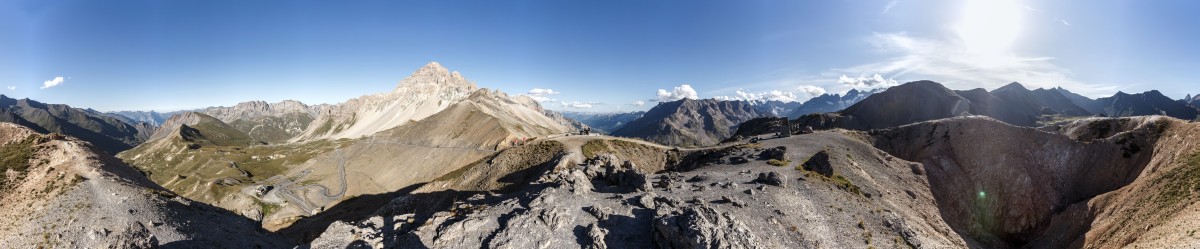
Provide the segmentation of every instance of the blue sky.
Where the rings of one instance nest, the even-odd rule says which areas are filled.
[[[925,79],[937,80],[954,89],[995,88],[1016,80],[1031,88],[1061,86],[1092,97],[1157,89],[1174,98],[1200,93],[1200,52],[1199,1],[1086,1],[1078,0],[1022,1],[485,1],[0,1],[0,94],[102,110],[174,110],[233,104],[244,101],[296,99],[308,103],[338,103],[357,96],[388,91],[416,68],[435,60],[482,86],[516,94],[551,88],[555,93],[538,95],[550,109],[585,111],[627,111],[648,109],[658,101],[683,97],[804,100],[824,91],[834,93]]]

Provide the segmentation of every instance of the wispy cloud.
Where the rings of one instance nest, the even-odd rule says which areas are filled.
[[[62,84],[65,80],[65,78],[61,76],[59,76],[50,80],[44,81],[42,86],[41,89],[46,89],[48,88],[57,86]]]
[[[1063,19],[1059,19],[1063,25],[1068,26],[1072,26],[1067,20]]]
[[[643,106],[647,103],[646,102],[639,100],[630,103],[630,105],[635,106]]]
[[[547,95],[555,95],[561,93],[550,89],[534,88],[523,95],[525,95],[533,99],[538,102],[556,101],[556,99],[551,98]]]
[[[655,101],[666,102],[670,101],[674,101],[687,98],[690,99],[699,99],[697,91],[687,84],[684,84],[677,87],[670,91],[663,89],[658,89],[656,93],[656,97]]]
[[[1014,81],[1033,87],[1051,87],[1060,86],[1090,96],[1101,96],[1115,91],[1117,87],[1109,85],[1086,84],[1073,78],[1071,71],[1053,63],[1054,57],[1028,57],[1009,54],[983,54],[973,53],[959,42],[917,38],[903,33],[876,33],[868,39],[871,45],[881,53],[891,56],[877,62],[833,70],[827,74],[848,74],[855,75],[878,74],[889,75],[885,78],[929,79],[939,81],[953,89],[988,88],[995,88]]]
[[[877,73],[871,76],[867,76],[849,77],[845,75],[840,76],[837,82],[839,84],[847,86],[851,88],[860,89],[869,89],[883,87],[888,87],[898,85],[897,81],[891,78],[883,78],[881,75]]]
[[[899,0],[890,0],[884,8],[881,13],[887,13],[894,7],[899,3]]]
[[[560,92],[555,91],[551,89],[534,88],[527,93],[530,95],[538,96],[547,95],[551,95],[560,94]]]
[[[10,90],[14,90],[17,88],[14,86],[8,86],[7,89]]]

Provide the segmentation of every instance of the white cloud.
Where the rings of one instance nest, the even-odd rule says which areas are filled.
[[[683,85],[676,87],[671,91],[669,92],[663,89],[657,89],[657,101],[674,101],[686,98],[691,99],[699,99],[698,94],[691,86],[687,84],[683,84]]]
[[[755,93],[739,89],[735,91],[735,96],[717,96],[713,98],[715,99],[729,101],[735,100],[755,102],[777,101],[788,102],[792,102],[804,100],[812,97],[803,92],[804,96],[800,96],[793,92],[774,90],[763,92]]]
[[[799,92],[803,95],[807,96],[809,98],[816,97],[824,94],[827,93],[826,89],[825,89],[821,87],[809,85],[803,85],[798,87]]]
[[[560,94],[560,92],[555,91],[551,89],[534,88],[527,93],[532,96],[536,96],[551,95]]]
[[[529,97],[537,102],[545,102],[550,101],[554,101],[556,100],[548,97],[532,95],[524,95],[528,97]]]
[[[567,108],[571,108],[584,109],[591,108],[595,105],[599,105],[601,103],[595,102],[584,102],[574,101],[570,102],[562,101],[560,105]]]
[[[8,86],[7,89],[10,90],[14,90],[17,88],[14,86]]]
[[[1074,80],[1070,71],[1053,63],[1054,57],[1029,57],[1014,55],[1010,53],[998,54],[984,54],[971,52],[961,41],[946,41],[918,38],[902,33],[876,33],[868,40],[881,53],[892,55],[877,62],[846,68],[833,70],[827,74],[840,74],[863,75],[867,73],[892,75],[886,80],[903,77],[907,78],[928,79],[940,82],[952,89],[961,89],[984,88],[993,89],[1015,81],[1032,88],[1042,87],[1047,88],[1060,86],[1087,96],[1102,96],[1116,91],[1116,86],[1087,84]],[[845,77],[852,84],[861,83],[863,77],[853,78]],[[870,80],[874,82],[880,81],[873,75]]]
[[[1063,19],[1060,19],[1061,23],[1066,26],[1072,26],[1069,22]]]
[[[534,88],[524,95],[529,97],[533,99],[538,102],[557,101],[557,100],[549,97],[546,95],[555,95],[561,93],[550,89]]]
[[[44,81],[43,85],[40,89],[46,89],[48,88],[57,86],[61,84],[65,81],[65,77],[59,76],[53,79],[45,81]]]
[[[645,104],[645,102],[640,100],[637,100],[630,104],[630,105],[637,106],[644,106]]]
[[[840,76],[837,83],[848,86],[852,88],[863,89],[870,89],[882,87],[888,87],[898,85],[897,81],[889,78],[887,79],[883,78],[880,74],[875,74],[869,77],[864,76],[854,77],[849,77],[845,75]]]

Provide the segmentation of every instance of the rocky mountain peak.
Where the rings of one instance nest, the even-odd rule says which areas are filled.
[[[411,75],[400,82],[394,92],[427,92],[441,90],[464,90],[468,92],[478,89],[474,83],[469,81],[459,73],[450,71],[437,62],[431,62],[413,72]]]

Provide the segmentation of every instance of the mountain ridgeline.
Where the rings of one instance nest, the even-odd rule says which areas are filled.
[[[88,109],[81,109],[59,104],[47,104],[27,99],[13,99],[0,94],[0,122],[13,123],[24,126],[40,133],[60,133],[81,139],[97,146],[107,153],[113,154],[133,147],[146,140],[153,131],[153,126],[145,123],[128,123],[116,118]]]
[[[893,87],[881,93],[873,95],[842,111],[801,116],[792,124],[798,127],[809,126],[816,128],[841,128],[865,130],[892,127],[919,122],[959,116],[981,115],[1014,125],[1032,127],[1056,124],[1071,120],[1095,115],[1113,117],[1121,117],[1151,115],[1164,115],[1185,120],[1194,120],[1200,110],[1169,99],[1155,91],[1132,95],[1121,93],[1110,97],[1093,100],[1060,88],[1029,90],[1016,82],[989,92],[983,89],[953,91],[933,81],[916,81]]]
[[[737,125],[748,120],[766,115],[754,107],[749,101],[724,101],[712,99],[697,100],[693,99],[682,99],[680,100],[660,103],[649,110],[639,118],[630,122],[611,134],[616,136],[635,137],[660,144],[695,147],[713,145],[730,136]]]

